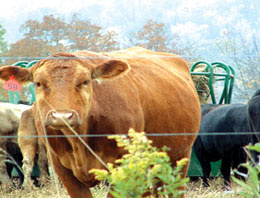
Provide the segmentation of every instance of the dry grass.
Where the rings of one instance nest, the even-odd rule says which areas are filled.
[[[60,185],[58,191],[54,185],[50,183],[48,183],[43,186],[43,187],[37,188],[39,187],[34,187],[34,188],[29,190],[29,189],[24,190],[20,189],[11,189],[11,188],[4,185],[1,185],[0,188],[0,198],[69,198],[69,196],[65,189],[62,185]]]
[[[233,191],[227,191],[223,190],[223,180],[222,178],[218,178],[218,179],[213,180],[209,183],[211,183],[211,186],[207,188],[203,187],[202,182],[202,180],[195,181],[193,182],[189,182],[188,185],[187,192],[185,198],[242,198],[242,196],[237,193],[240,189],[237,185],[233,183],[231,184],[232,190]]]
[[[201,105],[202,104],[206,104],[210,95],[209,82],[209,77],[204,75],[192,75],[192,79],[194,83],[196,89],[198,93]],[[194,72],[204,72],[206,65],[197,65],[197,66]]]
[[[219,179],[213,180],[211,182],[211,187],[206,188],[202,186],[202,181],[200,180],[192,182],[189,182],[187,188],[187,192],[185,196],[187,198],[242,198],[242,196],[240,196],[236,193],[239,189],[239,187],[232,183],[232,187],[233,191],[232,192],[228,191],[223,191],[222,188],[223,181],[220,177]],[[65,188],[60,185],[58,193],[57,190],[54,185],[50,184],[47,184],[43,187],[39,188],[35,188],[31,190],[13,190],[3,185],[0,188],[0,197],[3,198],[69,198],[69,196],[66,191]],[[104,195],[98,196],[100,195],[96,195],[95,198],[104,198]]]

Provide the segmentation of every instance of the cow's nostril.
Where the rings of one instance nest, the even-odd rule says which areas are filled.
[[[73,118],[73,114],[75,113],[70,112],[72,113],[68,113],[64,114],[64,117],[68,119],[69,119]]]
[[[52,111],[48,112],[47,119],[46,121],[47,125],[57,126],[68,125],[66,124],[73,125],[77,125],[79,121],[78,118],[78,117],[74,111],[65,110],[61,110],[57,111],[51,110]]]
[[[70,112],[70,113],[54,112],[51,112],[51,116],[56,119],[71,119],[72,118],[74,113]]]
[[[49,114],[50,118],[55,119],[57,119],[58,116],[59,118],[59,114],[55,112],[50,112]]]

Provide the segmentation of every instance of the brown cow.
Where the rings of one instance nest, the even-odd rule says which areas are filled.
[[[171,149],[168,153],[174,166],[179,159],[190,156],[192,145],[199,130],[200,116],[200,108],[198,96],[193,84],[187,64],[183,59],[172,54],[155,52],[138,47],[107,53],[77,52],[73,54],[61,53],[40,61],[29,69],[10,66],[0,67],[0,78],[7,81],[12,74],[21,83],[34,82],[36,87],[36,101],[32,111],[36,128],[39,135],[74,135],[73,130],[80,135],[121,134],[126,134],[130,128],[148,133],[193,133],[193,136],[162,136],[152,138],[154,146],[161,147],[165,145]],[[105,163],[112,162],[122,155],[122,150],[118,149],[114,140],[109,140],[105,137],[84,137],[80,138],[70,137],[53,137],[44,141],[46,145],[50,145],[51,155],[56,172],[72,198],[91,197],[89,187],[97,184],[93,175],[88,173],[91,168],[104,168],[102,164],[86,147],[81,140],[88,144],[93,150]],[[186,176],[188,165],[183,170],[183,177]]]

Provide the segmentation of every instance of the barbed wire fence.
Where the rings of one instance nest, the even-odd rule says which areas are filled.
[[[90,56],[82,57],[54,57],[50,56],[46,57],[16,57],[0,56],[0,60],[6,61],[9,60],[17,60],[32,61],[46,59],[111,59],[112,58],[108,56],[104,55],[105,56],[94,57]],[[130,55],[132,56],[118,56],[112,57],[113,58],[124,59],[143,58],[147,59],[148,58],[176,58],[180,57],[185,58],[199,58],[195,56],[180,55],[172,56],[163,56],[165,55],[160,56],[156,55],[142,56]],[[260,132],[216,132],[212,133],[200,133],[195,135],[202,136],[215,136],[222,135],[220,136],[229,135],[235,136],[240,135],[260,135]],[[194,133],[153,133],[151,134],[147,134],[145,135],[153,137],[160,136],[194,136]],[[47,138],[68,137],[77,137],[76,135],[61,135],[57,136],[53,135],[43,136],[36,135],[38,136],[19,136],[22,138]],[[91,134],[87,135],[78,135],[78,137],[106,137],[110,136],[115,134],[108,134],[96,135]],[[17,136],[2,136],[0,133],[0,139],[3,138],[11,139],[12,138],[17,138]],[[225,58],[230,57],[230,55],[218,55],[213,58]],[[252,55],[250,56],[259,60],[260,56],[260,55]],[[248,57],[248,55],[242,55],[240,54],[236,56],[241,58],[245,57]],[[128,135],[126,134],[116,134],[117,135]],[[105,54],[111,54],[106,52]]]
[[[218,132],[196,133],[182,132],[180,133],[146,133],[146,136],[149,137],[157,138],[164,137],[185,136],[245,136],[256,135],[260,137],[260,132]],[[62,135],[20,135],[19,138],[47,138],[45,139],[52,138],[102,138],[116,135],[123,136],[127,136],[127,134],[111,134],[107,133],[109,134],[94,134]],[[110,59],[112,58],[108,56],[104,56],[102,57],[49,57],[0,57],[0,60],[6,61],[11,59],[14,60],[19,60],[30,61],[46,59]],[[132,56],[126,57],[120,56],[116,56],[114,57],[119,59],[123,58],[126,59],[139,58],[143,58],[147,59],[152,58],[174,58],[178,57],[187,58],[196,58],[192,56],[179,55],[175,57],[176,56],[152,56],[148,55],[150,56]],[[0,139],[17,139],[19,135],[1,135],[0,133]],[[259,58],[260,56],[256,56],[254,57]],[[225,58],[225,55],[221,57]]]
[[[240,136],[255,135],[259,135],[260,137],[260,132],[210,132],[204,133],[205,132],[201,133],[147,133],[146,136],[151,137],[156,137],[175,136],[225,136],[229,135],[234,136]],[[88,137],[90,138],[107,137],[116,135],[121,136],[128,136],[128,134],[81,134],[77,135],[24,135],[18,137],[20,138],[73,138],[82,137],[86,138]],[[11,139],[16,138],[19,136],[15,135],[0,135],[0,139],[6,138],[4,139]]]

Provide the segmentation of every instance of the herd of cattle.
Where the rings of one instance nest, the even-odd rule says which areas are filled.
[[[35,137],[37,135],[36,131],[30,130],[30,134],[25,132],[24,128],[26,128],[20,120],[25,118],[26,114],[26,111],[31,108],[31,106],[22,104],[13,104],[5,102],[0,102],[0,119],[1,125],[0,132],[1,136],[0,143],[0,151],[1,155],[0,162],[0,182],[4,184],[12,184],[11,175],[13,167],[15,168],[19,175],[20,182],[19,187],[23,186],[25,188],[31,188],[32,183],[31,176],[36,158],[38,162],[41,174],[39,180],[40,181],[48,176],[48,163],[46,153],[42,143],[37,144],[39,139]],[[36,181],[35,179],[34,183],[37,184]],[[25,115],[21,118],[22,114]]]
[[[171,54],[155,52],[138,47],[109,53],[77,52],[73,54],[65,53],[59,53],[45,59],[41,60],[29,69],[13,66],[6,66],[0,67],[0,79],[6,81],[12,76],[21,83],[35,82],[36,100],[32,106],[19,104],[0,103],[0,136],[1,134],[0,145],[2,153],[0,161],[0,179],[2,183],[11,183],[10,176],[12,168],[20,166],[23,172],[17,168],[20,178],[20,185],[26,188],[32,186],[31,175],[36,158],[43,178],[48,175],[48,164],[52,165],[54,170],[72,198],[91,197],[89,188],[97,184],[95,177],[87,172],[93,168],[106,168],[92,153],[93,150],[105,163],[112,162],[121,157],[124,151],[118,148],[113,140],[109,140],[105,137],[71,137],[75,135],[126,134],[130,128],[148,133],[177,133],[181,135],[151,137],[154,146],[161,147],[165,145],[170,148],[168,152],[173,166],[182,158],[190,158],[192,146],[202,166],[204,175],[203,180],[205,185],[209,185],[208,180],[211,171],[210,162],[222,159],[221,171],[224,177],[226,186],[229,184],[230,168],[238,168],[239,164],[246,161],[246,157],[243,147],[249,143],[254,143],[258,141],[258,136],[252,133],[246,136],[240,135],[225,134],[221,136],[206,135],[203,133],[218,132],[228,133],[245,132],[259,132],[258,118],[260,113],[260,91],[256,92],[248,104],[212,105],[205,105],[201,108],[196,90],[193,84],[187,64],[182,58]],[[17,161],[13,164],[5,161],[10,155]],[[188,165],[182,169],[182,177],[186,177]],[[47,135],[63,136],[59,137],[43,138]],[[15,136],[19,138],[1,138],[5,136]],[[184,136],[180,133],[192,133],[193,135]],[[87,149],[85,143],[91,147],[92,151]],[[197,136],[199,131],[201,135]]]

